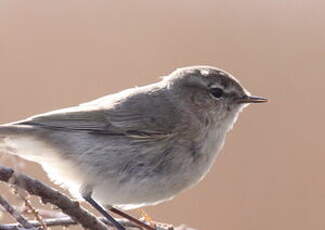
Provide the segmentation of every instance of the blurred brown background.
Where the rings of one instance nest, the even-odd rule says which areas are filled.
[[[234,130],[230,134],[222,154],[205,180],[194,188],[182,194],[172,201],[146,209],[155,219],[176,224],[184,223],[201,230],[219,230],[325,229],[324,133],[325,47],[325,2],[321,0],[309,1],[284,0],[280,1],[251,0],[247,1],[211,0],[207,1],[159,1],[147,0],[131,1],[77,0],[35,1],[1,0],[0,8],[0,122],[5,123],[43,112],[72,105],[127,88],[157,81],[159,76],[166,74],[180,66],[199,64],[207,64],[221,67],[237,76],[246,87],[255,94],[271,98],[271,103],[251,106],[243,112]],[[36,164],[27,163],[24,172],[48,182],[46,176]],[[12,166],[12,160],[2,155],[0,163]],[[11,220],[6,217],[2,222]]]

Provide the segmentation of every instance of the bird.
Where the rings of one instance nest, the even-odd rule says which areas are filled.
[[[267,102],[266,98],[253,96],[243,87],[235,77],[222,69],[210,66],[190,66],[177,69],[157,82],[147,85],[128,89],[75,106],[33,116],[25,119],[0,126],[0,150],[40,164],[51,179],[65,188],[77,199],[86,200],[120,230],[125,230],[106,210],[127,210],[156,204],[173,199],[176,195],[200,182],[209,171],[222,148],[227,134],[233,127],[240,113],[248,104]]]

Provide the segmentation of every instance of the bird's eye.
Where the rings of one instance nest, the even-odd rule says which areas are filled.
[[[221,98],[223,96],[224,92],[221,88],[212,88],[210,91],[212,95],[216,98]]]

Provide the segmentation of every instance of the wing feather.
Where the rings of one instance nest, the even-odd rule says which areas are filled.
[[[116,97],[108,97],[99,104],[95,104],[89,103],[78,106],[60,110],[32,117],[26,120],[15,123],[14,125],[25,125],[36,126],[44,128],[71,131],[86,131],[90,133],[104,135],[124,135],[142,141],[153,139],[157,140],[163,138],[167,138],[173,136],[172,131],[175,124],[175,119],[171,119],[162,113],[168,110],[169,114],[176,114],[170,103],[165,100],[157,100],[158,98],[139,93],[123,99]],[[151,106],[146,106],[149,102]],[[161,110],[163,106],[164,111]]]

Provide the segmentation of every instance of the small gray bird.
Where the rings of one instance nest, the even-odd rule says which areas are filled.
[[[51,179],[65,187],[76,197],[85,199],[116,225],[118,229],[124,229],[101,208],[105,206],[109,210],[117,208],[128,209],[157,204],[170,199],[184,190],[198,183],[208,172],[222,147],[227,133],[233,126],[241,110],[249,103],[267,102],[265,98],[251,96],[233,76],[220,69],[208,66],[195,66],[177,69],[159,82],[145,86],[129,89],[77,106],[35,116],[24,120],[0,126],[0,151],[16,155],[28,160],[40,163]]]

